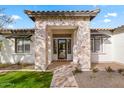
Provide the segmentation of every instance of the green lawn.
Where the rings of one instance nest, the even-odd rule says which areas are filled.
[[[14,72],[0,73],[0,88],[49,88],[50,86],[50,85],[52,78],[53,75],[52,72],[44,72],[28,71],[16,71]]]

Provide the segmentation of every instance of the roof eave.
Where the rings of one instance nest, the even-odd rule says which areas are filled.
[[[35,17],[39,15],[42,17],[45,16],[47,16],[52,17],[50,16],[54,17],[52,16],[63,17],[61,16],[66,17],[82,17],[86,16],[90,17],[90,21],[91,20],[100,12],[100,9],[95,9],[97,10],[87,11],[36,11],[26,10],[24,11],[26,15],[27,14],[33,21],[35,21]]]

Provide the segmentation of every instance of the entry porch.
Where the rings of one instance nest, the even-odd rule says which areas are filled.
[[[74,60],[72,61],[75,65],[76,64],[80,63],[81,70],[89,70],[91,62],[90,61],[90,29],[89,24],[90,26],[90,21],[95,17],[100,10],[98,9],[90,11],[37,11],[25,10],[25,12],[35,23],[35,46],[35,69],[46,70],[46,69],[51,62],[57,59],[57,60],[59,59]],[[61,30],[71,30],[71,37],[67,32],[69,31],[60,31]],[[56,48],[53,48],[53,41],[54,43],[53,39],[55,39],[55,43],[54,45],[58,45],[56,46],[54,46]],[[55,32],[55,30],[59,30],[54,34],[50,32]],[[59,36],[58,37],[57,33],[60,35],[59,31],[61,33],[62,36]],[[65,35],[69,35],[70,36],[65,36]],[[57,41],[56,39],[57,37]],[[63,35],[62,34],[63,32]],[[63,36],[64,35],[64,38]]]
[[[47,57],[48,65],[52,63],[50,62],[55,62],[59,61],[57,62],[69,61],[73,61],[74,47],[76,39],[75,32],[77,28],[78,27],[61,27],[51,26],[53,27],[48,27],[47,33],[47,37],[46,46],[47,47],[46,52]]]

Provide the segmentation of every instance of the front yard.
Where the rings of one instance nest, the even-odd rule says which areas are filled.
[[[109,72],[103,71],[95,72],[89,71],[86,71],[78,73],[75,74],[75,78],[77,82],[79,87],[82,88],[124,88],[124,72],[120,73],[116,71],[117,72]]]
[[[52,78],[53,75],[52,72],[44,72],[28,71],[11,71],[9,72],[0,72],[0,88],[49,88],[50,86],[50,85]]]

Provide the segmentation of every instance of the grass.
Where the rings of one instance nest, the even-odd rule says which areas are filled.
[[[28,71],[12,71],[10,72],[4,73],[0,73],[0,88],[49,88],[50,86],[50,85],[52,78],[52,74],[53,76],[52,72],[44,72]]]

